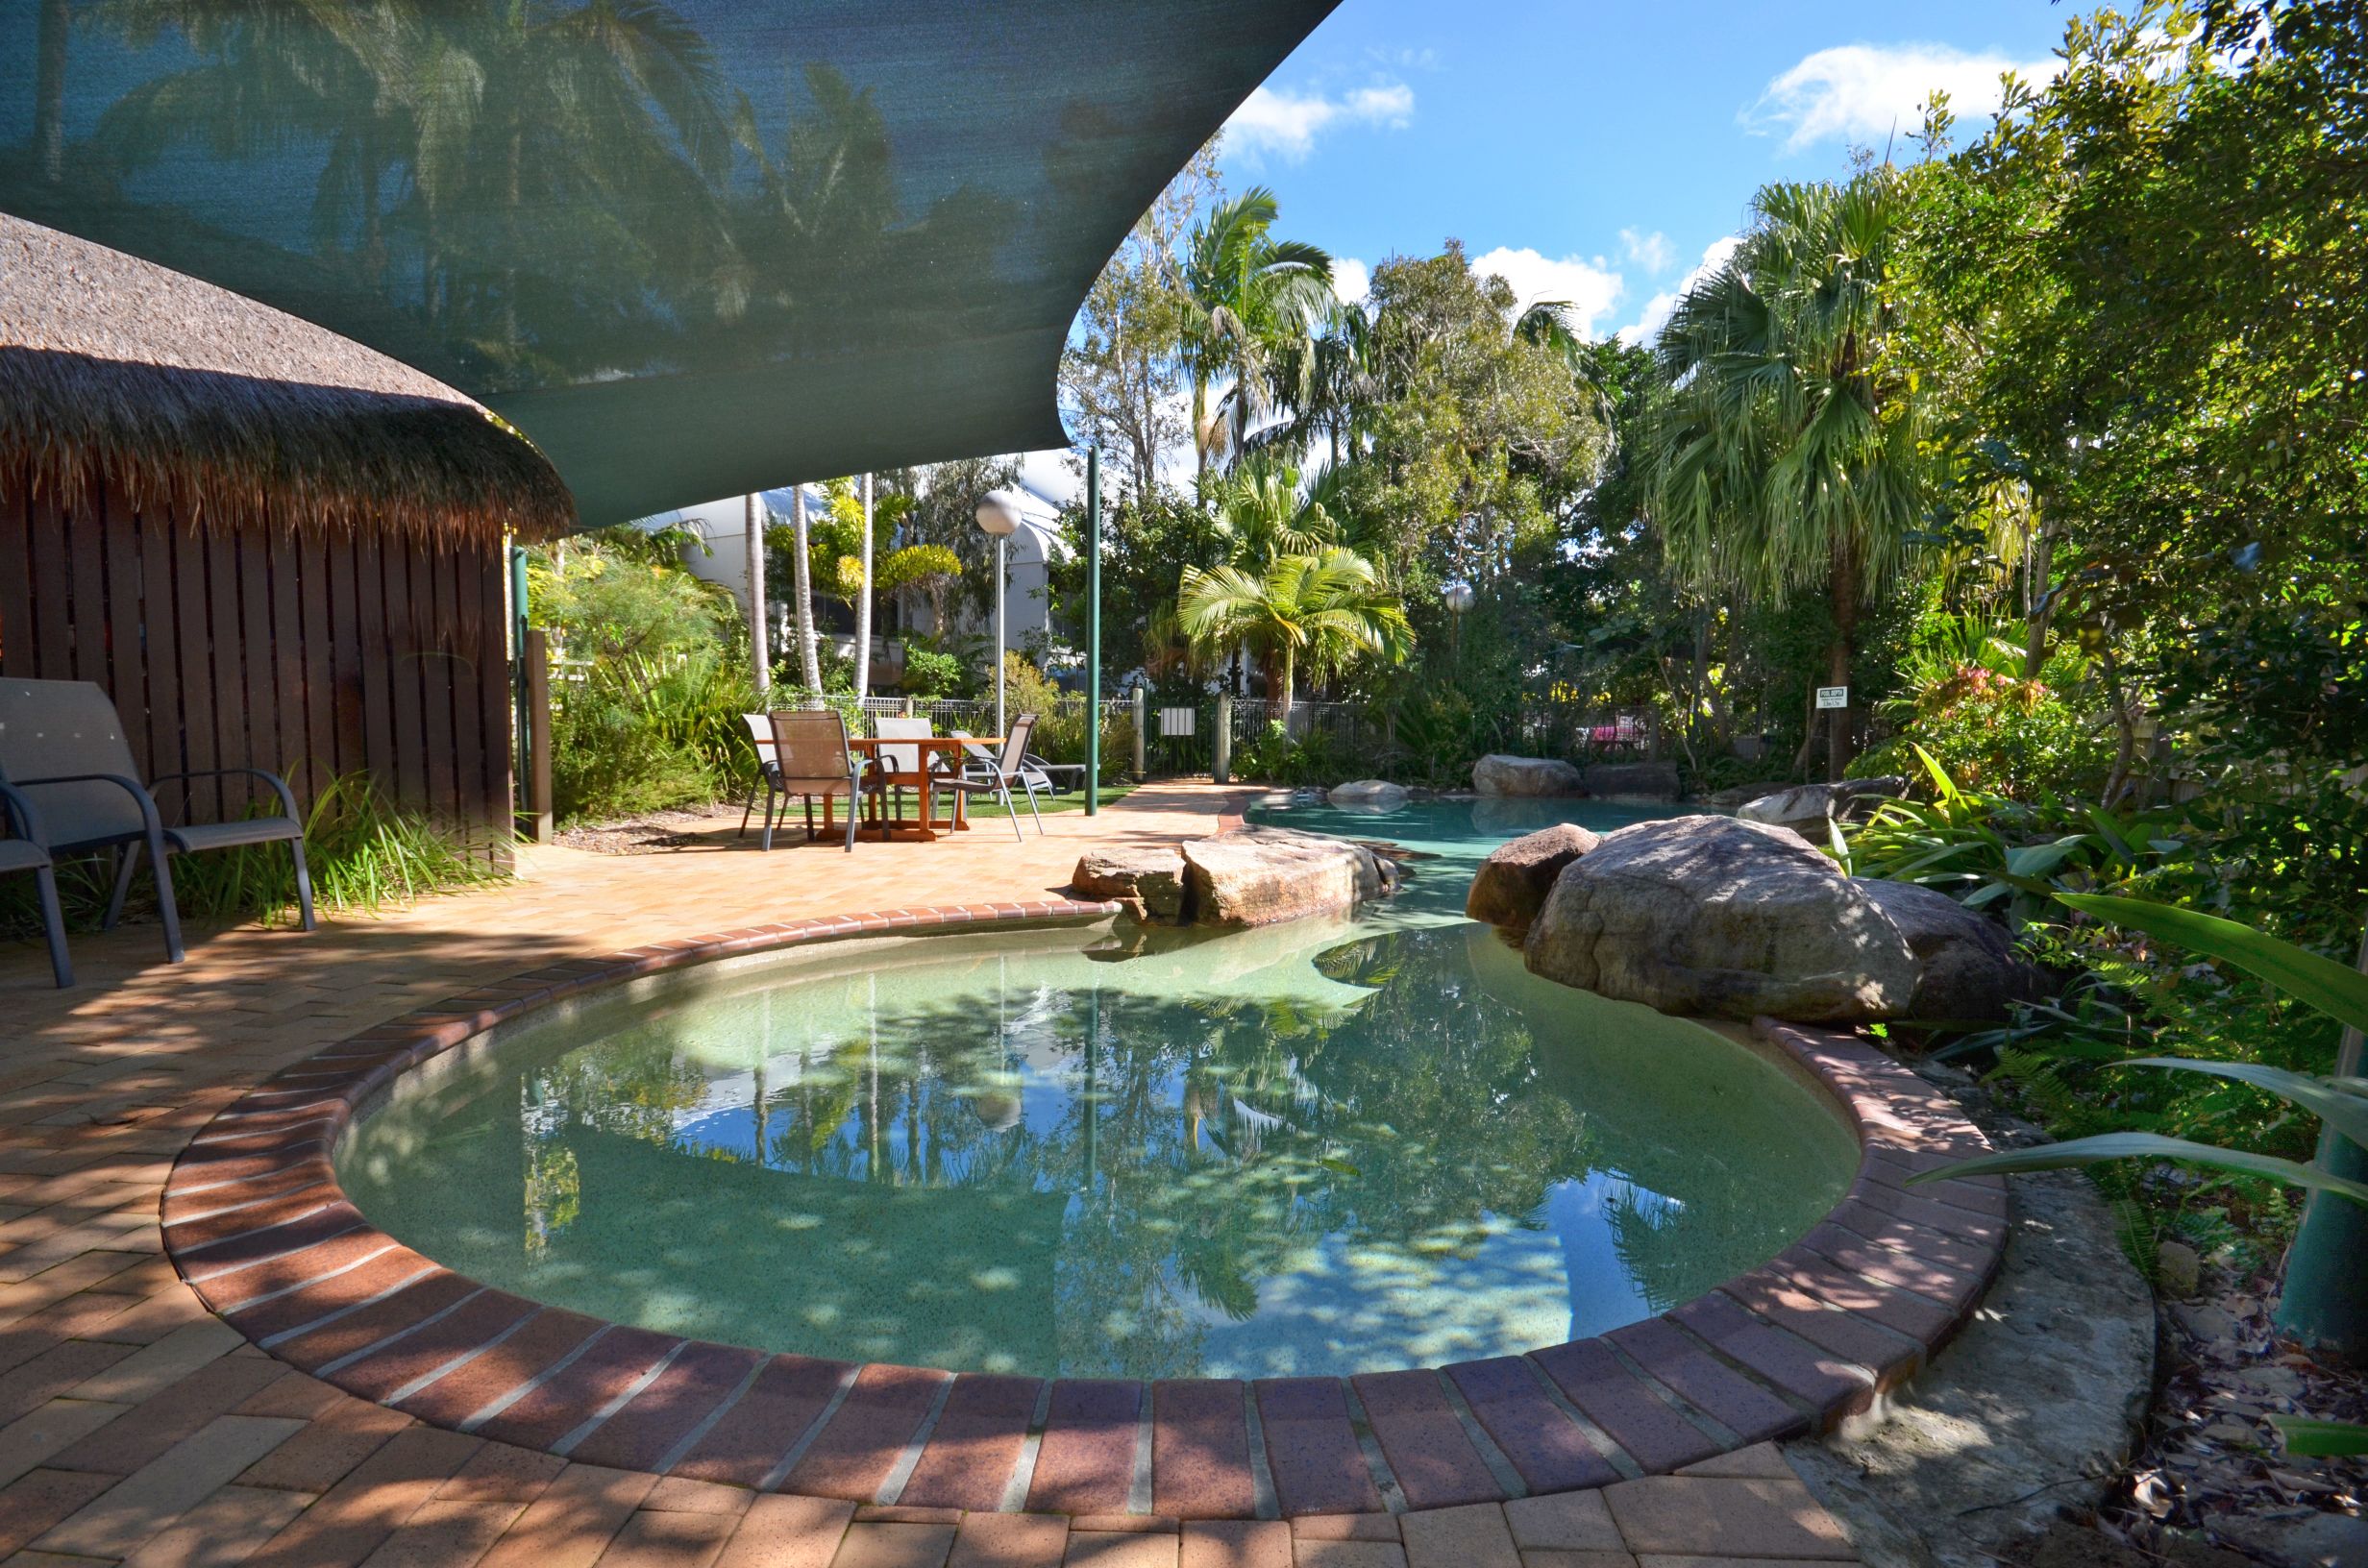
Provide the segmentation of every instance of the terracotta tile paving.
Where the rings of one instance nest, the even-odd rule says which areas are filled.
[[[611,858],[532,848],[516,884],[303,934],[245,927],[198,936],[185,966],[156,964],[152,927],[74,939],[80,988],[55,992],[32,945],[0,954],[0,1554],[12,1565],[542,1568],[1049,1568],[1068,1561],[1125,1568],[1619,1567],[1672,1556],[1846,1561],[1848,1543],[1767,1445],[1716,1456],[1686,1474],[1624,1481],[1560,1413],[1565,1403],[1659,1469],[1722,1447],[1615,1364],[1543,1358],[1360,1381],[1354,1417],[1337,1382],[1177,1383],[1151,1391],[1152,1424],[1117,1389],[1014,1379],[902,1380],[799,1358],[728,1354],[515,1306],[377,1240],[318,1184],[333,1127],[320,1085],[412,1057],[388,1020],[479,988],[440,1033],[461,1039],[503,1002],[567,985],[504,986],[508,977],[633,951],[655,968],[681,936],[861,911],[1048,897],[1087,842],[1165,841],[1212,829],[1240,795],[1191,786],[1143,789],[1095,821],[1066,814],[1018,846],[989,831],[930,845],[739,850],[726,826],[674,854]],[[1901,1345],[1941,1334],[1967,1309],[1983,1248],[1999,1240],[2003,1196],[1980,1185],[1903,1188],[1924,1160],[1901,1142],[1863,1171],[1851,1213],[1739,1286],[1689,1352],[1764,1400],[1778,1398],[1704,1349],[1731,1341],[1803,1383],[1832,1367],[1890,1374]],[[520,1373],[573,1357],[617,1408],[587,1433],[526,1398],[487,1409]],[[1248,1515],[1262,1505],[1240,1482],[1254,1439],[1273,1486],[1352,1513],[1296,1521],[1173,1517],[1166,1510]],[[929,1447],[896,1507],[878,1507],[877,1454],[933,1419]],[[1037,1488],[1085,1514],[988,1512],[1032,1436]],[[438,1419],[471,1397],[479,1432],[451,1432],[342,1390],[418,1398],[448,1383]],[[217,1319],[161,1252],[161,1191],[185,1153],[172,1212],[184,1265],[232,1315]],[[1368,1455],[1387,1451],[1398,1502],[1456,1500],[1439,1511],[1385,1513]],[[756,1490],[791,1458],[840,1499]],[[1893,1224],[1936,1228],[1976,1250],[1928,1256]],[[1449,1383],[1499,1452],[1492,1474],[1444,1391]],[[1169,1456],[1147,1515],[1138,1450]],[[1839,1053],[1831,1082],[1874,1083],[1874,1068]],[[1504,1485],[1602,1489],[1495,1501]],[[283,1088],[212,1120],[277,1072]],[[295,1066],[329,1045],[339,1070]],[[801,1449],[792,1443],[833,1407],[831,1424]],[[851,1420],[898,1433],[857,1444]],[[1886,1102],[1903,1127],[1931,1108]],[[510,1430],[566,1457],[494,1440]],[[677,1459],[665,1480],[631,1466]]]

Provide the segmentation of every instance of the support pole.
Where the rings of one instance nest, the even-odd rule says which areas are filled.
[[[1085,814],[1095,816],[1098,809],[1100,720],[1100,615],[1099,593],[1101,520],[1101,493],[1098,447],[1087,448],[1086,482],[1087,640]]]
[[[1005,536],[998,535],[996,541],[996,734],[999,738],[1009,734],[1006,717],[1006,669],[1007,657],[1006,620],[1008,586]]]
[[[1230,693],[1221,691],[1217,695],[1212,741],[1212,772],[1214,781],[1220,785],[1229,782],[1233,698]]]
[[[525,689],[529,717],[528,813],[530,837],[536,843],[551,843],[554,835],[555,817],[549,666],[543,630],[530,627],[524,638]]]
[[[1132,756],[1132,773],[1135,783],[1141,784],[1147,775],[1147,738],[1148,715],[1147,687],[1138,683],[1133,690],[1132,715],[1133,734]]]
[[[524,547],[512,544],[509,554],[511,632],[510,642],[513,674],[513,751],[516,784],[522,801],[531,763],[530,738],[530,717],[527,658],[528,631],[528,553]]]

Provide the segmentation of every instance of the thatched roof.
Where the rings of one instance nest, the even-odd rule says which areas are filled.
[[[421,538],[548,537],[575,527],[575,504],[555,471],[527,440],[469,398],[385,355],[247,298],[54,230],[0,213],[0,497],[23,481],[68,510],[97,482],[143,505],[167,503],[193,525],[251,526],[259,515],[279,527],[391,533]]]

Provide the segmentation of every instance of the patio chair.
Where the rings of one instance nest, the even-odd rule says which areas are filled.
[[[753,809],[757,788],[762,787],[766,794],[765,832],[769,833],[772,827],[777,800],[781,793],[779,787],[780,775],[770,715],[766,713],[752,713],[742,715],[758,761],[758,777],[752,784],[742,821],[734,837],[744,839]]]
[[[142,847],[149,850],[169,962],[180,963],[185,953],[167,857],[278,843],[289,845],[304,931],[316,928],[302,821],[289,786],[276,773],[246,766],[159,774],[152,783],[188,785],[194,779],[242,775],[265,785],[278,797],[279,813],[213,823],[165,824],[148,785],[142,783],[112,701],[98,685],[80,681],[0,680],[0,783],[11,783],[36,800],[44,825],[43,845],[52,856],[105,849],[117,852],[117,875],[101,929],[111,929],[118,921]]]
[[[909,784],[918,788],[925,823],[930,816],[932,780],[923,747],[913,745],[880,745],[873,754],[870,785],[877,810],[886,812],[889,802],[889,792],[893,789],[896,818],[901,821],[903,789]],[[930,720],[882,715],[874,721],[874,733],[880,742],[914,741],[930,738],[934,732]]]
[[[1045,833],[1034,791],[1027,788],[1024,775],[1028,742],[1038,719],[1034,713],[1024,713],[1017,717],[999,751],[983,762],[971,761],[958,775],[947,775],[943,785],[968,795],[994,794],[1000,799],[1012,822],[1016,839],[1024,840],[1018,821],[1011,789],[1016,782],[1028,801],[1041,836]],[[982,752],[984,747],[966,747],[966,751]]]
[[[1083,764],[1053,764],[1036,753],[1028,752],[1022,759],[1015,782],[1024,787],[1030,797],[1032,811],[1036,796],[1051,796],[1082,788]],[[998,765],[998,755],[985,741],[974,741],[966,733],[956,732],[964,744],[964,771],[984,778],[990,777]],[[1056,780],[1055,774],[1075,776],[1077,782],[1065,786]]]
[[[63,990],[73,984],[53,862],[43,844],[39,819],[31,801],[18,790],[0,783],[0,819],[16,836],[0,840],[0,873],[27,870],[34,872],[56,987]]]
[[[848,799],[846,850],[852,852],[861,796],[866,787],[849,747],[844,716],[834,710],[775,711],[768,716],[781,797],[802,796],[808,842],[819,838],[813,819],[813,802],[818,796],[826,802],[834,796],[845,796]],[[773,825],[770,811],[761,845],[766,851],[771,848]]]

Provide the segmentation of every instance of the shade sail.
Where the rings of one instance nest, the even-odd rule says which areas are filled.
[[[531,436],[571,485],[584,525],[600,526],[710,498],[879,467],[1064,444],[1053,384],[1063,337],[1098,270],[1164,183],[1338,0],[38,0],[0,10],[0,208],[218,283],[367,344],[480,400]]]

